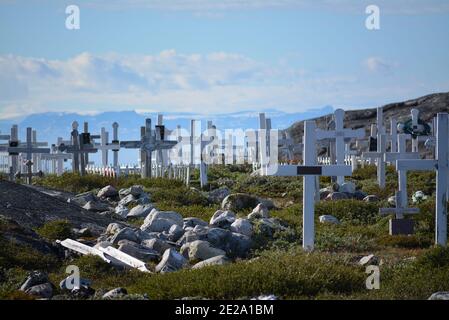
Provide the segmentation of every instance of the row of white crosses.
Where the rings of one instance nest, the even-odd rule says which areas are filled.
[[[164,126],[159,125],[155,126],[154,132],[151,128],[151,119],[147,118],[145,121],[145,127],[141,127],[141,140],[137,141],[120,141],[120,147],[128,149],[139,149],[141,154],[140,156],[141,160],[141,178],[152,178],[152,153],[159,150],[170,149],[175,146],[179,142],[175,141],[165,140],[165,133]]]
[[[16,163],[15,159],[21,154],[26,156],[24,160],[27,171],[26,175],[28,184],[32,184],[32,177],[34,176],[41,175],[41,172],[33,173],[33,156],[37,154],[50,153],[50,149],[46,148],[41,148],[38,146],[46,143],[39,143],[36,141],[33,142],[33,131],[31,127],[26,128],[26,143],[20,143],[18,139],[18,127],[14,125],[11,131],[11,135],[7,136],[7,135],[1,136],[2,140],[9,140],[8,144],[0,147],[0,152],[7,152],[13,159],[12,163]],[[12,165],[10,173],[11,175],[15,174],[17,168],[14,168],[15,165]]]

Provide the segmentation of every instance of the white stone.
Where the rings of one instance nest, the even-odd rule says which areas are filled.
[[[240,219],[236,219],[231,225],[230,230],[233,232],[243,234],[247,236],[251,237],[253,233],[253,227],[251,223],[248,219],[244,219],[238,218]]]
[[[260,203],[259,203],[248,216],[248,219],[253,220],[251,219],[265,218],[269,218],[269,211],[267,207],[264,204]]]
[[[340,221],[335,217],[331,215],[323,215],[319,217],[320,224],[321,223],[338,224],[340,224]]]
[[[178,213],[171,211],[159,211],[154,208],[146,218],[141,228],[142,231],[153,232],[164,232],[164,231],[168,232],[172,226],[176,224],[181,227],[183,226],[183,217]]]
[[[224,265],[230,263],[230,261],[226,256],[222,255],[218,256],[216,256],[199,262],[192,267],[192,269],[199,269],[208,266],[220,265]]]
[[[210,221],[210,225],[216,226],[219,227],[225,227],[231,225],[235,220],[235,214],[231,211],[229,211],[217,210],[212,217]]]

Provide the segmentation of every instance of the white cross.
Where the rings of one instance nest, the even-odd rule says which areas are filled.
[[[410,153],[406,151],[406,142],[409,137],[409,134],[399,134],[397,138],[398,152],[393,152],[385,153],[384,158],[384,162],[394,163],[398,160],[415,160],[419,159],[419,153],[414,152]],[[400,206],[404,208],[408,206],[407,195],[407,172],[402,170],[398,170],[398,180],[400,197],[399,198],[402,202]]]
[[[152,176],[151,168],[152,158],[152,152],[162,149],[169,149],[175,146],[179,142],[175,141],[164,140],[164,130],[163,126],[156,126],[155,134],[153,136],[151,129],[151,119],[147,118],[145,123],[145,127],[141,127],[141,135],[142,137],[140,141],[120,141],[120,147],[131,149],[140,149],[142,162],[141,167],[141,174],[142,178],[151,178]]]
[[[449,164],[449,145],[448,141],[449,137],[449,114],[445,113],[438,113],[437,118],[437,135],[436,160],[398,160],[396,163],[397,170],[402,170],[406,171],[410,170],[427,171],[436,171],[436,200],[435,219],[436,223],[435,232],[435,241],[437,245],[447,246],[447,213]]]
[[[421,211],[417,208],[408,208],[407,206],[403,206],[403,202],[401,198],[402,197],[400,192],[396,192],[396,203],[395,208],[380,208],[378,212],[382,215],[386,215],[395,214],[396,218],[399,219],[403,219],[405,215],[410,215],[417,214]]]
[[[294,153],[299,151],[299,149],[303,147],[303,143],[297,144],[295,144],[289,133],[287,131],[283,132],[282,136],[279,140],[278,145],[279,143],[279,150],[284,152],[287,156],[287,161],[291,161],[294,160]]]
[[[62,174],[64,170],[64,161],[71,159],[72,159],[72,154],[69,154],[63,153],[59,150],[58,146],[63,143],[63,138],[59,137],[56,145],[52,145],[52,149],[53,153],[47,154],[42,154],[41,157],[42,160],[52,161],[52,163],[53,173],[58,175],[58,176],[62,175]]]
[[[74,121],[72,124],[71,140],[71,144],[69,145],[62,143],[58,146],[58,150],[64,152],[73,154],[72,159],[72,168],[73,172],[82,174],[81,175],[85,175],[85,168],[88,163],[85,161],[89,159],[85,156],[91,153],[96,153],[97,149],[92,146],[91,144],[87,143],[90,138],[89,134],[85,132],[83,134],[78,134],[78,122]],[[87,122],[83,125],[86,132],[87,126]]]
[[[202,133],[200,135],[201,150],[200,163],[200,184],[201,188],[205,187],[208,183],[208,179],[207,172],[208,167],[204,159],[203,155],[207,155],[208,161],[214,158],[215,154],[214,155],[215,149],[215,145],[213,145],[211,149],[209,147],[210,144],[216,144],[217,141],[216,130],[215,126],[213,126],[211,121],[208,121],[208,125],[207,136]]]
[[[335,122],[335,130],[329,131],[324,131],[317,128],[316,136],[317,140],[330,139],[335,139],[336,151],[336,161],[337,165],[344,165],[345,161],[345,139],[357,138],[361,138],[365,137],[365,129],[361,128],[356,130],[344,128],[344,116],[345,112],[341,109],[337,109],[334,114]],[[337,176],[337,183],[341,186],[344,182],[344,176]]]
[[[366,152],[361,155],[365,159],[376,160],[377,162],[377,173],[378,183],[380,188],[385,188],[385,163],[384,159],[386,151],[386,138],[384,134],[383,134],[379,136],[378,141],[378,148],[379,148],[377,152]]]
[[[118,151],[120,150],[120,146],[118,138],[118,123],[114,122],[112,126],[113,128],[113,140],[109,144],[109,134],[104,127],[101,128],[100,139],[100,143],[94,143],[94,147],[102,152],[102,163],[103,167],[107,167],[109,165],[108,158],[108,152],[111,151],[113,152],[113,167],[116,168],[118,167]],[[91,137],[97,137],[96,135]]]
[[[314,249],[315,234],[314,215],[315,194],[317,189],[316,182],[318,176],[352,176],[352,171],[350,166],[340,165],[334,165],[322,166],[316,165],[317,158],[316,155],[316,135],[317,133],[315,121],[304,121],[304,166],[289,165],[283,166],[277,166],[277,172],[273,175],[280,176],[303,176],[303,250],[310,251]]]

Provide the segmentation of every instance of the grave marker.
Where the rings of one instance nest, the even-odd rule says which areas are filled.
[[[340,165],[334,165],[322,166],[316,165],[317,158],[316,155],[316,135],[317,133],[315,121],[304,121],[304,166],[289,165],[283,166],[277,166],[276,176],[303,176],[303,249],[310,252],[314,249],[315,235],[314,213],[315,195],[317,188],[317,177],[322,176],[352,176],[352,171],[350,166]]]
[[[327,131],[317,129],[316,136],[317,140],[330,139],[335,139],[336,157],[336,161],[337,165],[345,165],[345,139],[357,138],[361,138],[365,137],[365,131],[363,128],[355,130],[351,129],[344,129],[344,116],[345,112],[341,109],[337,109],[334,114],[335,122],[335,130]],[[344,182],[344,176],[337,176],[337,183],[341,186]]]
[[[152,178],[151,166],[152,152],[159,150],[169,149],[175,146],[179,142],[175,141],[164,140],[164,126],[156,126],[154,135],[152,134],[151,125],[151,119],[147,118],[145,123],[145,127],[141,127],[141,133],[142,137],[140,141],[120,141],[120,147],[131,149],[140,149],[142,162],[141,167],[141,174],[142,178]]]
[[[436,198],[435,219],[436,223],[435,232],[435,244],[443,246],[447,246],[447,203],[448,197],[447,192],[448,188],[449,168],[449,145],[448,141],[449,137],[449,132],[448,128],[449,120],[449,114],[445,113],[438,113],[437,118],[437,133],[436,160],[398,160],[396,163],[397,170],[401,170],[408,171],[412,170],[423,171],[436,171]]]

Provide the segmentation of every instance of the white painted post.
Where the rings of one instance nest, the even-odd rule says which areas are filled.
[[[436,245],[447,246],[447,195],[449,172],[449,146],[448,142],[449,136],[448,128],[449,120],[449,115],[446,113],[438,113],[437,118],[437,145],[436,160],[398,160],[396,164],[398,170],[420,170],[427,171],[436,170],[436,198],[435,219],[436,223],[435,232],[435,241]]]
[[[120,168],[118,162],[118,153],[120,148],[119,143],[118,134],[118,130],[119,124],[116,122],[115,121],[112,125],[113,129],[113,138],[112,143],[115,147],[116,148],[112,149],[113,153],[113,164],[114,168],[118,169],[118,174],[120,174]]]
[[[314,215],[315,193],[315,176],[309,175],[305,175],[303,178],[303,248],[307,251],[312,251],[314,248],[315,232]],[[303,154],[305,166],[312,166],[316,165],[316,125],[314,121],[304,121],[304,150]]]
[[[390,152],[397,152],[397,135],[398,137],[397,130],[397,120],[394,118],[392,118],[390,122],[390,139],[391,143],[390,144]]]
[[[447,246],[447,204],[448,196],[447,192],[449,187],[448,183],[449,171],[449,154],[448,147],[449,149],[448,139],[449,141],[448,129],[449,125],[448,114],[439,113],[437,116],[437,150],[436,155],[438,170],[437,169],[436,202],[436,233],[435,238],[437,245]]]
[[[105,168],[108,164],[108,151],[107,147],[108,141],[108,133],[107,133],[105,128],[103,126],[101,129],[101,136],[100,134],[101,140],[101,144],[102,160],[102,164]]]

